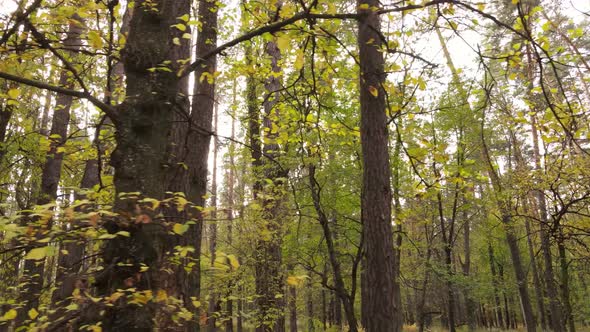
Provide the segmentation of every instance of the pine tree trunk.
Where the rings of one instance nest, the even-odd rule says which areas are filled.
[[[396,332],[401,330],[402,323],[401,308],[395,306],[400,300],[400,294],[396,293],[395,276],[395,255],[391,222],[391,207],[392,193],[390,181],[391,175],[388,146],[389,145],[386,113],[385,92],[382,86],[385,79],[383,54],[381,48],[382,43],[380,35],[381,29],[379,15],[371,8],[380,8],[379,0],[357,0],[359,18],[358,29],[358,37],[360,72],[361,144],[362,149],[363,175],[362,202],[361,202],[364,250],[366,259],[363,287],[366,287],[367,295],[362,298],[363,321],[367,332]]]

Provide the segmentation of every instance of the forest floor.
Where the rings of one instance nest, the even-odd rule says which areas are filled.
[[[486,329],[476,329],[475,332],[526,332],[526,327],[520,327],[522,328],[504,330],[496,328]],[[435,332],[445,332],[450,331],[445,327],[443,327],[435,325],[424,331]],[[403,332],[416,332],[419,330],[417,326],[413,325],[409,326],[404,324]],[[576,332],[590,332],[590,326],[576,326]],[[457,332],[467,332],[468,330],[466,326],[462,326],[457,328]]]

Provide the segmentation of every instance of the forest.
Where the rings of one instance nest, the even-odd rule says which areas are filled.
[[[259,332],[335,331],[398,332],[515,331],[590,332],[590,2],[581,0],[0,0],[0,332],[106,331]]]

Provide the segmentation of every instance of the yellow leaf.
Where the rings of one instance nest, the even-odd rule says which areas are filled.
[[[377,97],[379,92],[378,93],[378,89],[373,86],[369,86],[369,88],[368,88],[371,95],[374,95],[372,96]]]
[[[186,25],[182,24],[183,23],[180,23],[176,24],[170,26],[173,27],[174,27],[181,31],[185,32],[187,28]]]
[[[300,50],[298,50],[294,64],[295,69],[298,70],[302,69],[304,64],[304,56],[302,51]]]
[[[29,310],[28,313],[29,318],[33,320],[37,317],[38,317],[39,313],[38,312],[35,308],[33,308]]]
[[[97,31],[91,31],[89,32],[88,33],[88,40],[90,44],[93,48],[95,48],[99,49],[103,47],[103,41],[100,35]]]
[[[176,234],[181,235],[185,233],[189,229],[189,225],[185,224],[175,223],[173,227],[173,232]]]
[[[238,269],[240,266],[239,260],[233,255],[228,255],[227,257],[231,266],[235,269]]]
[[[17,316],[17,312],[15,309],[11,309],[5,313],[1,319],[0,317],[0,321],[12,320],[16,318]]]
[[[179,212],[183,211],[185,207],[188,202],[184,197],[178,196],[176,198],[177,207],[177,211]]]
[[[302,275],[298,276],[289,276],[287,279],[287,284],[292,285],[290,286],[298,287],[302,285],[305,281],[306,278],[309,278],[305,275]]]
[[[173,44],[179,46],[181,45],[180,41],[178,37],[174,37],[176,38],[173,38]]]
[[[34,248],[32,249],[26,254],[25,259],[40,260],[45,258],[47,254],[47,248],[49,247],[41,247],[37,248]]]
[[[156,297],[156,302],[162,302],[166,301],[168,297],[166,291],[161,289],[159,290],[158,291]]]
[[[20,94],[20,91],[17,89],[10,89],[8,92],[8,96],[12,99],[17,99]]]
[[[276,42],[278,47],[281,51],[288,49],[290,45],[290,37],[289,39],[286,35],[282,35],[278,37]]]
[[[201,306],[201,302],[196,300],[193,300],[192,303],[195,308],[199,308]]]
[[[516,4],[515,5],[519,3],[520,0],[512,0],[512,4]]]
[[[184,33],[182,36],[183,39],[191,39],[191,34],[187,33]]]

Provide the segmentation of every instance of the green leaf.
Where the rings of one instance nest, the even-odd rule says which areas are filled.
[[[189,229],[189,225],[187,224],[185,224],[175,223],[173,227],[173,232],[176,234],[181,235],[185,233]]]
[[[44,259],[47,255],[48,251],[48,247],[40,247],[38,248],[34,248],[32,249],[26,254],[25,259],[30,260],[39,260]]]

